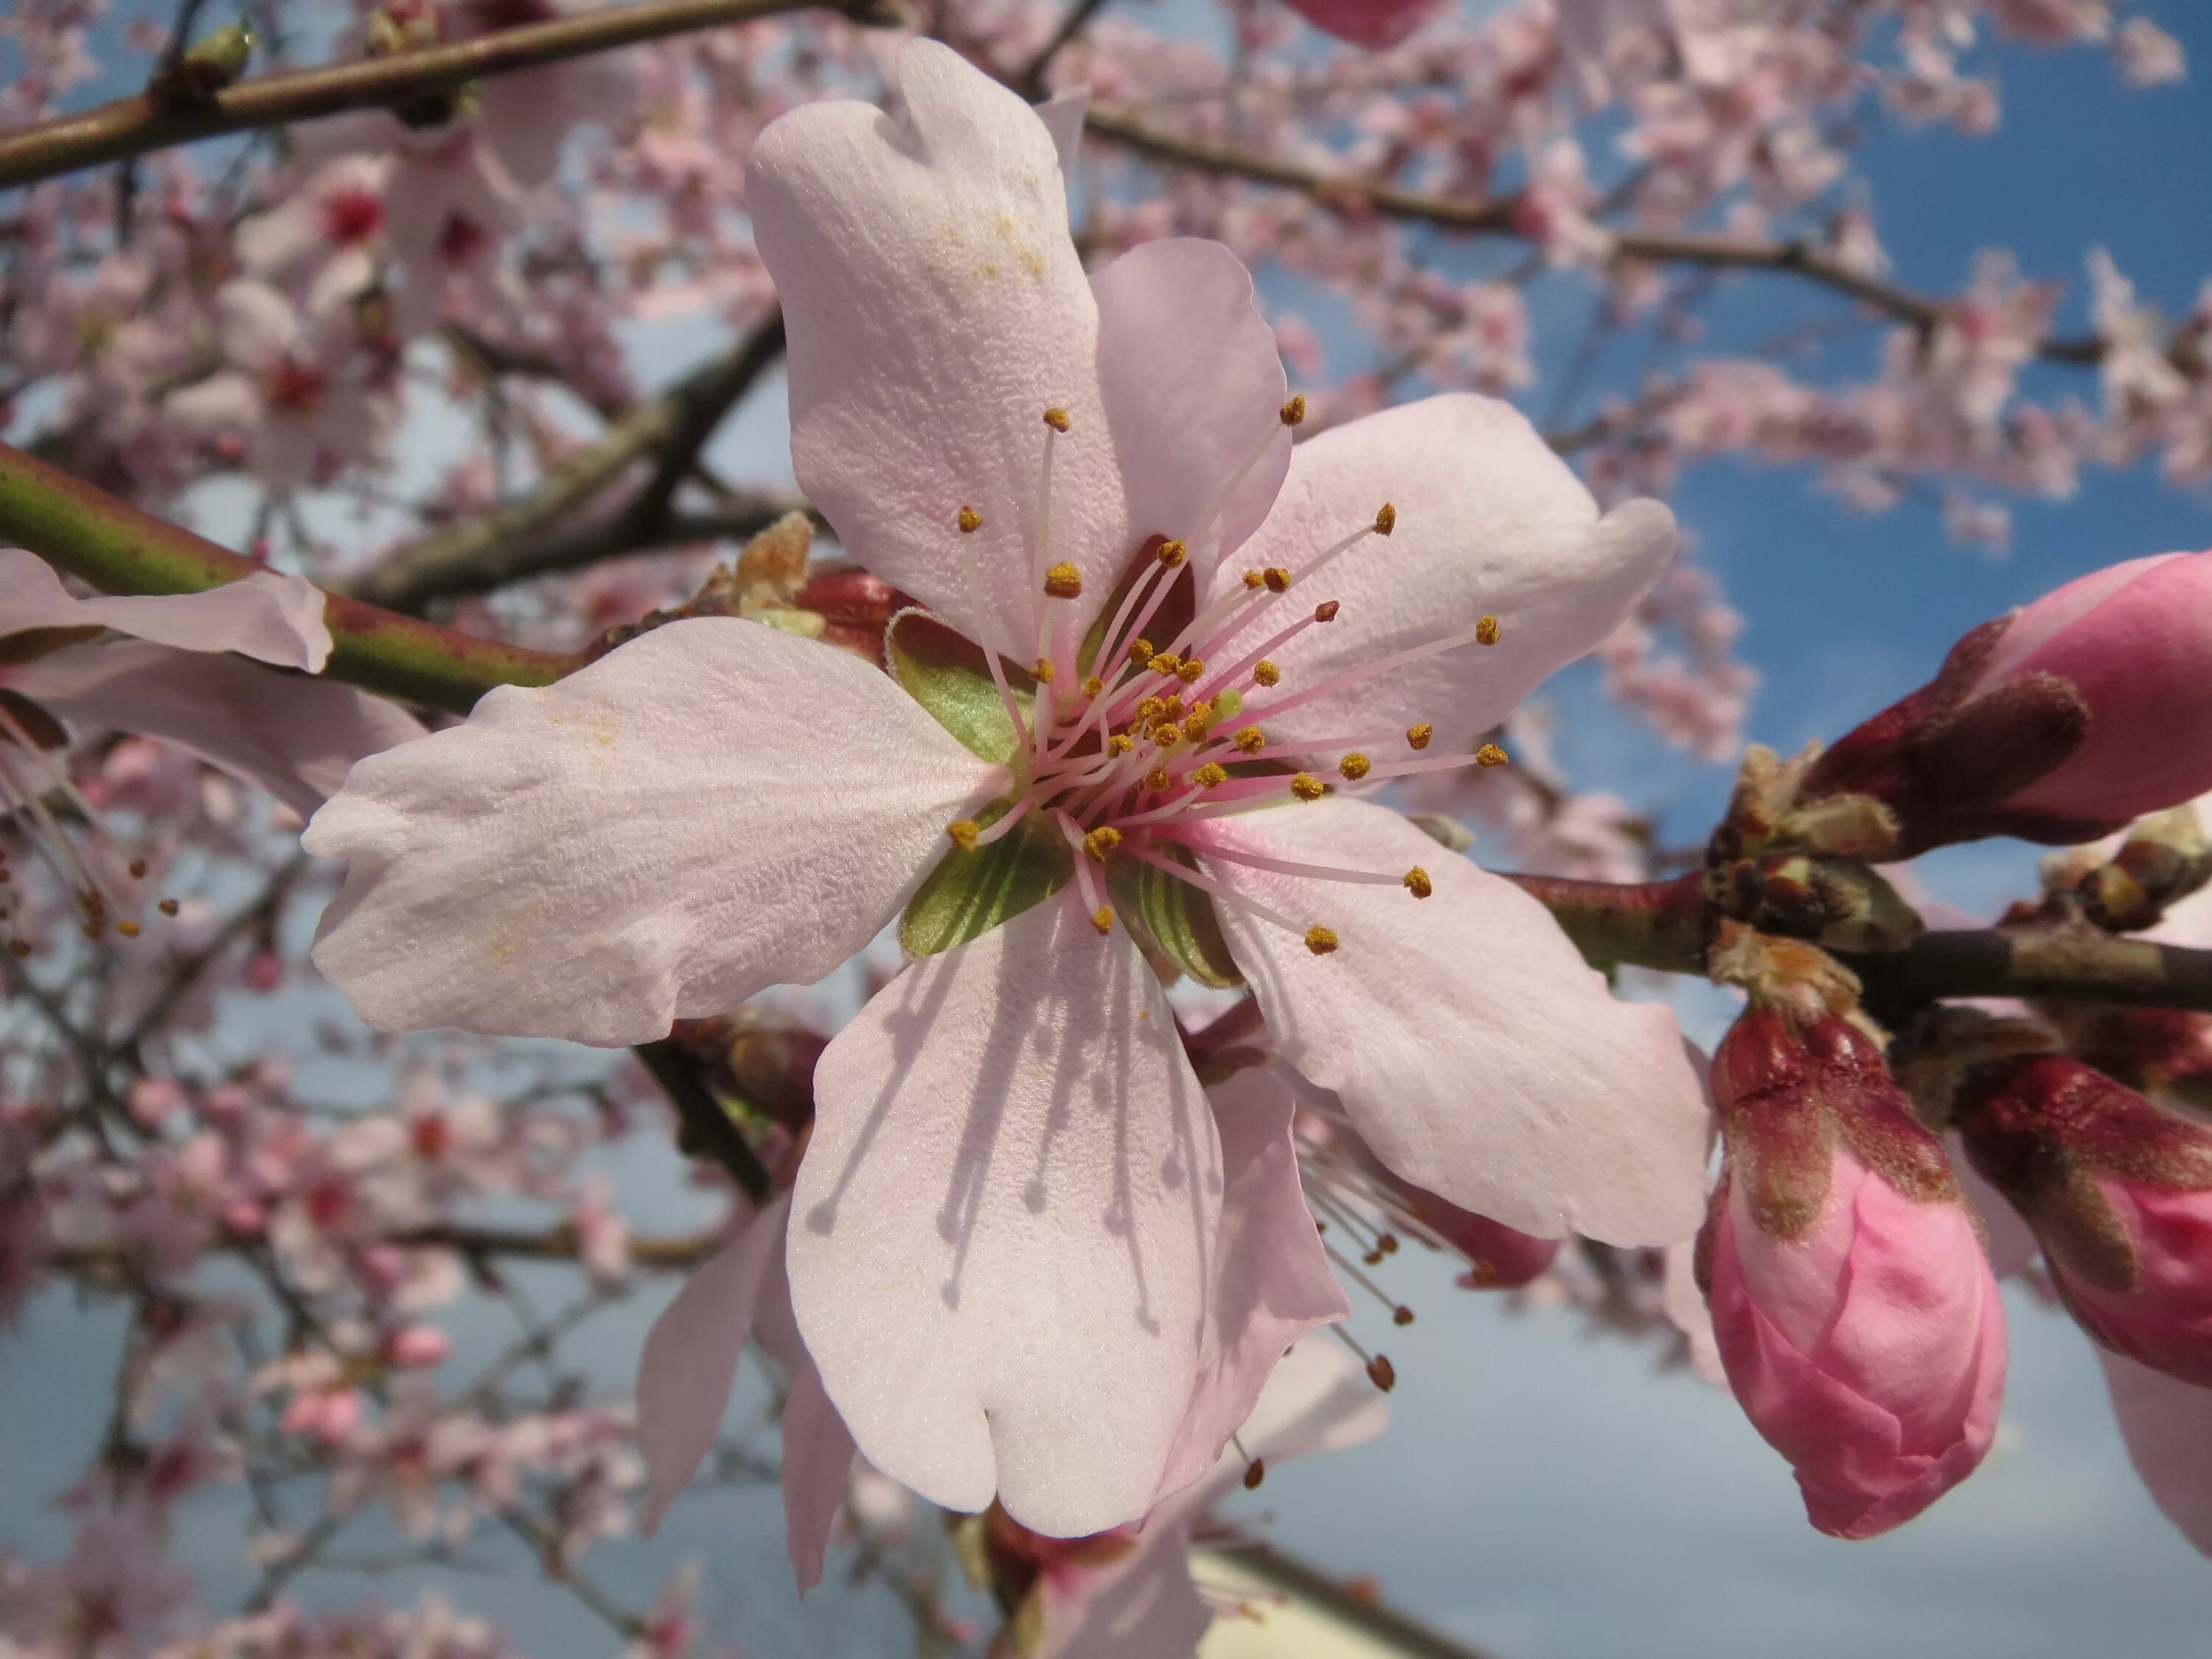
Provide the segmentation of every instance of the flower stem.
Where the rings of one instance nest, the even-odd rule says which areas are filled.
[[[184,528],[162,520],[11,447],[0,443],[0,543],[21,546],[105,592],[123,594],[195,592],[239,580],[261,567]],[[452,630],[339,595],[328,595],[324,615],[335,642],[326,675],[381,694],[457,714],[466,714],[483,692],[498,684],[546,685],[582,663],[582,658],[527,649]]]

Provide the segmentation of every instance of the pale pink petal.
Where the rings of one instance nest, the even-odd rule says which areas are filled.
[[[794,1373],[781,1419],[781,1489],[787,1523],[787,1547],[801,1594],[817,1584],[823,1574],[830,1535],[843,1507],[854,1469],[857,1449],[851,1432],[827,1393],[817,1370],[810,1364]]]
[[[1073,893],[1032,908],[955,951],[915,963],[831,1042],[816,1069],[817,1125],[799,1177],[788,1261],[799,1325],[829,1390],[871,1463],[935,1502],[972,1512],[997,1497],[1023,1524],[1052,1535],[1087,1535],[1142,1516],[1166,1468],[1199,1376],[1222,1202],[1223,1171],[1215,1128],[1158,981],[1121,930],[1102,939]]]
[[[653,1325],[641,1350],[636,1386],[638,1449],[647,1466],[650,1489],[638,1516],[641,1534],[650,1538],[715,1442],[764,1279],[781,1254],[789,1205],[787,1194],[765,1207],[693,1273]]]
[[[37,628],[104,627],[150,642],[195,652],[233,652],[276,665],[319,672],[327,660],[332,641],[323,619],[324,594],[301,577],[259,570],[234,583],[191,594],[72,598],[51,568],[32,553],[0,548],[0,637]]]
[[[1289,3],[1320,29],[1357,46],[1377,51],[1395,46],[1411,35],[1442,8],[1445,0],[1288,0]]]
[[[1033,107],[1053,140],[1064,182],[1072,182],[1080,149],[1080,141],[1088,111],[1089,94],[1086,87],[1061,91]]]
[[[299,342],[299,316],[289,301],[275,288],[255,279],[241,278],[225,283],[213,297],[218,339],[224,355],[234,364],[258,374],[281,362]]]
[[[1296,1104],[1288,1088],[1270,1068],[1248,1068],[1209,1091],[1225,1177],[1215,1281],[1196,1389],[1158,1496],[1177,1492],[1213,1468],[1231,1436],[1249,1415],[1279,1361],[1306,1331],[1350,1316],[1350,1304],[1337,1282],[1304,1197],[1291,1127]]]
[[[1187,539],[1203,587],[1219,551],[1237,549],[1259,527],[1280,489],[1291,458],[1291,432],[1281,421],[1287,386],[1273,331],[1260,314],[1250,276],[1236,255],[1218,242],[1180,237],[1147,242],[1121,255],[1092,278],[1099,311],[1099,376],[1116,459],[1127,485],[1133,530]]]
[[[162,740],[256,785],[306,818],[337,790],[356,762],[424,735],[421,723],[396,706],[349,685],[276,673],[233,656],[184,652],[139,641],[68,648],[10,671],[9,684],[76,729],[128,732]]]
[[[310,187],[289,197],[272,210],[242,220],[233,234],[233,247],[242,265],[258,275],[275,271],[303,259],[326,246],[321,220],[321,198]]]
[[[314,960],[368,1021],[385,1030],[453,1026],[496,1035],[548,1035],[611,1047],[661,1036],[674,1018],[724,1012],[772,983],[815,981],[860,949],[894,915],[946,846],[945,825],[987,799],[1003,775],[969,753],[889,678],[848,653],[750,622],[704,617],[656,629],[550,688],[495,688],[465,723],[362,764],[309,827],[302,843],[317,856],[351,860],[343,890],[325,915]]]
[[[1147,1527],[1130,1555],[1097,1571],[1071,1574],[1064,1583],[1044,1580],[1042,1631],[1032,1659],[1190,1659],[1212,1621],[1213,1610],[1200,1593],[1188,1566],[1192,1537],[1188,1516],[1160,1518]]]
[[[1351,735],[1381,743],[1416,722],[1434,725],[1437,753],[1449,752],[1502,720],[1540,681],[1602,641],[1671,562],[1676,541],[1671,514],[1657,502],[1632,501],[1601,518],[1586,488],[1510,404],[1472,394],[1452,394],[1383,410],[1299,444],[1272,514],[1237,558],[1224,562],[1214,580],[1224,592],[1239,583],[1243,567],[1293,568],[1371,521],[1386,501],[1398,510],[1389,539],[1371,537],[1259,611],[1235,642],[1207,648],[1208,659],[1240,655],[1325,600],[1340,600],[1340,611],[1270,653],[1283,672],[1279,693],[1253,693],[1246,699],[1271,738]],[[1489,647],[1474,642],[1364,679],[1271,721],[1264,705],[1344,672],[1474,629],[1485,614],[1498,617],[1503,637]]]
[[[1133,550],[1133,534],[1098,391],[1098,310],[1070,236],[1054,137],[1030,107],[938,42],[916,39],[900,50],[896,69],[905,110],[896,118],[856,101],[810,104],[779,118],[760,136],[749,161],[746,195],[757,247],[781,293],[787,334],[793,460],[799,481],[857,559],[972,635],[979,631],[963,558],[977,559],[993,642],[1026,658],[1033,649],[1039,586],[1031,575],[1047,407],[1066,410],[1073,428],[1055,446],[1050,556],[1073,562],[1084,577],[1083,616],[1104,600]],[[963,539],[955,524],[963,504],[982,514],[982,528]]]
[[[2200,1552],[2212,1557],[2212,1389],[2194,1386],[2100,1347],[2098,1351],[2131,1462],[2161,1512]]]
[[[801,1594],[820,1581],[830,1534],[848,1498],[857,1451],[851,1434],[824,1389],[817,1370],[799,1334],[791,1297],[785,1249],[778,1249],[755,1313],[755,1334],[763,1348],[785,1370],[790,1383],[781,1424],[781,1489],[787,1523],[787,1547]]]
[[[551,181],[556,173],[565,139],[583,112],[567,94],[569,65],[501,78],[486,83],[482,92],[478,130],[518,185],[532,189]]]
[[[1352,886],[1206,860],[1212,876],[1297,923],[1334,929],[1340,948],[1316,957],[1299,935],[1226,906],[1221,921],[1285,1059],[1312,1082],[1337,1092],[1363,1138],[1398,1176],[1474,1212],[1540,1237],[1579,1233],[1621,1245],[1660,1245],[1691,1236],[1703,1220],[1710,1111],[1670,1012],[1656,1005],[1617,1002],[1537,900],[1441,848],[1398,814],[1366,802],[1336,799],[1262,810],[1208,826],[1216,844],[1264,857],[1401,876],[1416,865],[1431,874],[1433,896],[1419,900],[1401,887]]]

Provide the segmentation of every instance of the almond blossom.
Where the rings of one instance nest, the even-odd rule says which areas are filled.
[[[299,578],[264,571],[228,586],[190,595],[76,598],[46,564],[28,552],[0,548],[0,811],[15,815],[94,932],[112,922],[136,933],[141,906],[123,895],[145,872],[125,872],[102,830],[100,815],[46,756],[66,744],[70,732],[129,732],[161,738],[266,789],[305,817],[320,805],[360,756],[421,734],[421,725],[393,705],[345,685],[299,677],[287,681],[244,659],[315,675],[331,652],[320,591]],[[45,799],[57,789],[77,809],[86,830],[69,836]],[[10,907],[0,894],[0,921]]]
[[[549,689],[495,689],[464,726],[363,763],[307,830],[308,850],[350,865],[315,958],[370,1023],[629,1043],[837,966],[896,917],[913,964],[830,1044],[816,1072],[817,1121],[793,1200],[787,1261],[798,1325],[829,1395],[872,1463],[951,1508],[1005,1507],[1038,1531],[1084,1534],[1141,1516],[1182,1463],[1209,1464],[1230,1423],[1184,1441],[1226,1310],[1224,1152],[1152,963],[1254,990],[1286,1060],[1332,1091],[1382,1161],[1444,1197],[1527,1231],[1664,1243],[1697,1225],[1706,1112],[1668,1013],[1614,1002],[1538,902],[1438,848],[1368,793],[1387,780],[1493,760],[1469,747],[1537,681],[1606,635],[1672,556],[1670,516],[1640,501],[1606,515],[1515,412],[1471,395],[1398,408],[1290,449],[1299,418],[1246,272],[1224,248],[1188,240],[1147,245],[1086,278],[1070,239],[1054,140],[1032,110],[933,42],[902,50],[902,121],[834,101],[782,117],[754,149],[748,192],[758,246],[784,296],[799,480],[862,563],[927,609],[893,619],[888,677],[839,648],[734,620],[701,617],[659,627]]]

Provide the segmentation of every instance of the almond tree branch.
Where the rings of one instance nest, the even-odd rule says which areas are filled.
[[[1092,105],[1085,133],[1171,167],[1301,191],[1325,208],[1345,215],[1372,214],[1468,234],[1530,240],[1516,222],[1516,196],[1467,201],[1320,172],[1252,149],[1182,137],[1152,127],[1129,112],[1111,105]],[[1608,229],[1614,259],[1773,272],[1799,276],[1923,331],[1934,327],[1950,310],[1948,303],[1858,270],[1808,241],[1770,241],[1708,234]],[[2107,346],[2100,337],[2047,337],[2037,342],[2036,355],[2048,361],[2079,366],[2100,362]]]
[[[477,516],[397,549],[353,587],[360,597],[398,611],[416,612],[434,599],[483,591],[532,575],[572,568],[604,558],[702,538],[700,523],[684,524],[673,509],[675,494],[721,420],[782,354],[784,332],[780,312],[766,319],[735,346],[616,420],[598,440],[562,458],[532,490]],[[601,520],[572,527],[568,521],[635,465],[653,458],[653,475],[627,505]],[[752,533],[799,503],[781,496],[760,495],[728,502],[727,518]]]
[[[1971,996],[2083,1000],[2212,1013],[2212,950],[2191,949],[2088,930],[2044,928],[1940,931],[1923,933],[1898,951],[1831,952],[1858,975],[1870,998],[1885,1002],[1918,1002]],[[1584,955],[1595,963],[1631,965],[1679,974],[1703,974],[1708,925],[1700,873],[1692,872],[1668,880],[1638,884],[1619,884],[1516,874],[1507,877],[1544,902]]]
[[[19,450],[0,443],[0,544],[21,546],[106,592],[125,594],[191,592],[227,585],[261,568],[255,562],[140,509]],[[581,664],[581,659],[521,647],[445,629],[343,595],[331,594],[324,614],[335,643],[326,675],[393,697],[464,714],[486,690],[501,684],[545,685]]]
[[[670,36],[811,9],[839,12],[859,22],[889,21],[890,14],[879,0],[647,0],[512,28],[471,40],[250,79],[195,101],[165,99],[143,93],[0,135],[0,190],[202,138],[358,110],[402,104],[453,92],[470,82],[505,75]]]

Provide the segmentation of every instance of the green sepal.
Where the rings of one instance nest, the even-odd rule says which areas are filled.
[[[1063,836],[1034,815],[1025,817],[1003,837],[969,851],[954,846],[917,890],[901,919],[901,945],[916,958],[938,954],[975,939],[1058,892],[1073,877],[1073,854]],[[977,816],[978,827],[988,827],[1009,810],[1011,803],[1000,801]]]
[[[886,629],[885,654],[891,673],[911,696],[967,749],[984,760],[999,764],[1012,764],[1021,744],[990,673],[988,660],[982,649],[933,616],[918,609],[907,609],[893,616]],[[1006,663],[1009,690],[1025,721],[1035,700],[1036,683],[1026,672]]]
[[[1235,988],[1245,982],[1223,936],[1211,896],[1143,860],[1117,856],[1108,862],[1107,886],[1115,915],[1145,951],[1174,963],[1200,983],[1216,988]],[[1195,860],[1180,848],[1164,845],[1158,849],[1162,855],[1196,870]]]

